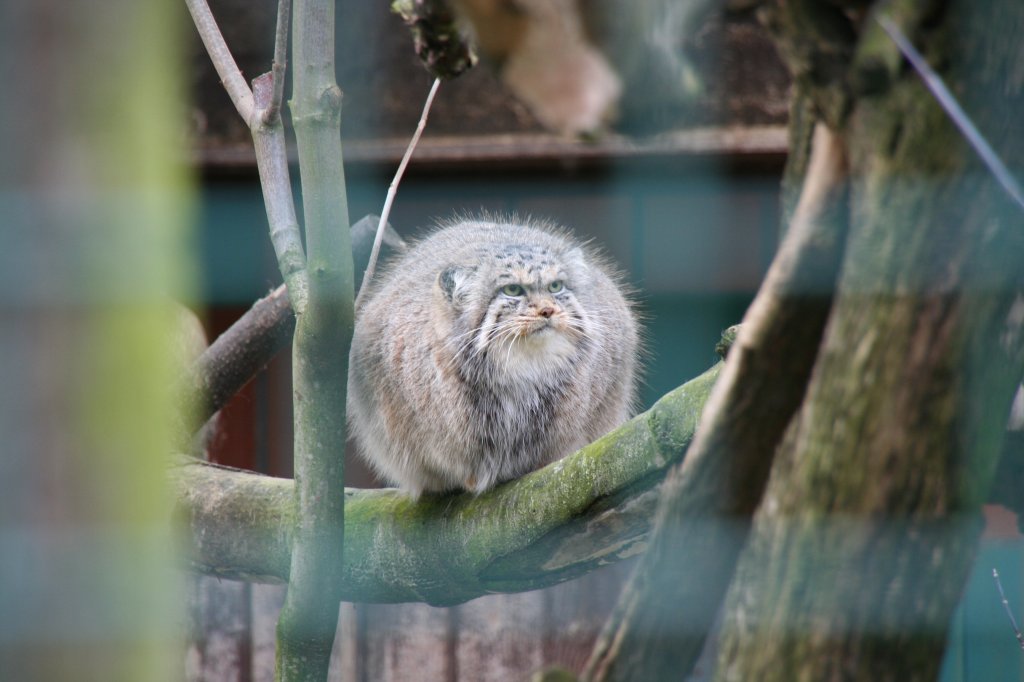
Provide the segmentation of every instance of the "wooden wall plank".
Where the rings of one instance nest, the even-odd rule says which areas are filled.
[[[247,680],[251,670],[251,650],[249,636],[249,584],[196,575],[186,577],[187,584],[189,620],[185,655],[185,678],[190,682]]]
[[[615,604],[625,582],[630,574],[634,562],[630,561],[608,567],[574,580],[543,591],[545,602],[544,667],[558,666],[577,673],[581,672],[593,646],[594,641]]]
[[[451,609],[433,607],[422,604],[401,604],[397,605],[364,605],[357,610],[357,645],[360,657],[357,680],[371,682],[396,682],[400,680],[428,680],[442,682],[473,678],[459,678],[451,652],[451,642],[453,623]]]
[[[359,679],[359,662],[363,658],[359,649],[358,624],[358,606],[350,603],[343,603],[340,608],[339,619],[339,627],[333,649],[328,680],[338,682],[354,682]]]
[[[276,637],[275,633],[278,614],[283,604],[285,595],[285,585],[276,585],[253,584],[252,589],[252,629],[251,633],[252,649],[252,682],[274,682],[274,670]],[[221,680],[217,682],[235,682],[232,680]],[[248,682],[246,679],[237,682]]]
[[[547,629],[546,622],[545,596],[541,590],[522,594],[487,596],[457,607],[458,627],[455,654],[459,680],[476,680],[480,682],[506,682],[510,680],[524,680],[544,666],[544,636]]]

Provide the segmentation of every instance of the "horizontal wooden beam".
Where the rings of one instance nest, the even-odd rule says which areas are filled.
[[[735,163],[771,164],[781,167],[787,152],[787,128],[781,125],[710,127],[672,131],[641,140],[619,135],[610,135],[596,141],[580,141],[546,133],[522,133],[470,136],[424,136],[411,163],[411,169],[457,169],[479,165],[498,166],[499,168],[598,164],[622,161],[716,158]],[[352,165],[394,165],[398,163],[408,142],[405,138],[383,138],[368,140],[346,140],[346,163]],[[254,166],[255,157],[249,145],[206,147],[193,151],[192,162],[208,171],[225,170],[244,170]]]

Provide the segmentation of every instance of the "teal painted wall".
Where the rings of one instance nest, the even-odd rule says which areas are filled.
[[[1024,655],[1000,599],[992,574],[993,568],[997,569],[1010,606],[1019,625],[1024,617],[1024,542],[1019,538],[988,538],[983,541],[963,598],[952,622],[940,682],[1021,682],[1024,678]]]

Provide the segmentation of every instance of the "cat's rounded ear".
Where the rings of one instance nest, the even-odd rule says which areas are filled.
[[[581,272],[585,272],[589,271],[586,255],[583,249],[577,246],[572,248],[564,254],[564,260],[567,265]]]
[[[475,271],[475,267],[456,266],[452,265],[445,268],[440,272],[437,282],[444,297],[450,304],[455,305],[460,304],[464,297],[466,292],[468,282],[471,276]]]

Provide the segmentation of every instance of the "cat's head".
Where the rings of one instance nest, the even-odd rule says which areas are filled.
[[[446,305],[450,306],[463,336],[458,345],[460,352],[486,358],[509,369],[533,372],[549,369],[574,354],[578,345],[589,334],[587,316],[578,294],[590,279],[584,253],[576,246],[567,246],[562,249],[547,245],[511,243],[482,245],[474,256],[472,264],[450,264],[438,274],[437,287]]]

